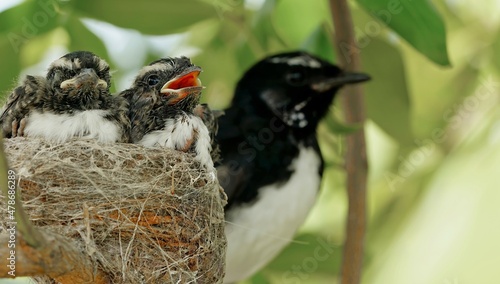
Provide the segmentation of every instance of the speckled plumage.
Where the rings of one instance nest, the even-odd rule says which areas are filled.
[[[27,75],[21,85],[15,88],[8,97],[1,111],[0,122],[2,129],[3,136],[9,138],[18,136],[18,129],[20,121],[25,117],[33,107],[35,103],[40,100],[40,98],[45,96],[48,91],[48,86],[47,81],[44,77],[38,76],[33,76]]]
[[[209,131],[212,149],[211,154],[212,159],[215,164],[220,160],[220,149],[216,140],[216,136],[218,132],[218,118],[224,115],[224,111],[220,110],[213,110],[206,104],[200,104],[195,107],[194,112],[195,115],[201,118],[203,122]]]
[[[69,53],[55,61],[49,67],[46,78],[40,77],[27,76],[23,84],[15,89],[9,97],[0,118],[5,137],[24,136],[28,137],[33,136],[41,137],[61,143],[73,137],[89,138],[96,139],[102,142],[127,142],[130,124],[127,113],[128,109],[127,101],[118,96],[112,96],[109,91],[110,81],[109,67],[106,62],[91,52],[83,51]],[[20,133],[12,125],[20,121],[24,122],[19,129]],[[105,125],[106,129],[100,129],[99,125]],[[54,119],[61,115],[64,119]]]
[[[199,102],[202,87],[197,78],[201,68],[192,64],[188,58],[184,57],[166,58],[155,61],[141,69],[130,89],[124,91],[120,94],[127,99],[130,105],[129,115],[131,123],[130,139],[132,143],[140,144],[149,147],[165,147],[194,154],[196,159],[208,170],[215,171],[210,154],[212,150],[210,135],[202,119],[195,114],[195,109]],[[172,84],[172,89],[168,89],[168,84]]]

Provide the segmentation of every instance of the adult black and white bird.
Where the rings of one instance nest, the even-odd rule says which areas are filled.
[[[175,58],[164,58],[153,62],[141,69],[130,89],[124,91],[120,94],[127,99],[130,105],[129,115],[131,122],[131,142],[148,147],[164,147],[194,154],[195,159],[208,171],[212,173],[215,179],[215,170],[210,154],[212,150],[210,134],[202,119],[195,113],[195,109],[198,105],[203,87],[198,77],[202,69],[192,63],[188,57],[177,57]]]
[[[40,137],[53,142],[62,143],[74,137],[88,139],[95,139],[103,143],[128,142],[128,131],[130,124],[127,114],[128,109],[126,100],[120,97],[111,95],[109,91],[110,81],[109,65],[102,59],[93,53],[86,51],[77,51],[66,54],[52,63],[49,68],[45,78],[41,77],[27,76],[22,85],[18,86],[9,96],[0,117],[0,121],[6,137],[24,136],[29,137]]]
[[[271,260],[291,241],[296,231],[303,223],[314,204],[320,187],[323,169],[323,161],[316,137],[316,129],[320,121],[327,113],[334,99],[336,93],[342,86],[369,80],[369,75],[346,72],[326,61],[304,52],[292,52],[267,57],[250,68],[238,82],[232,104],[219,119],[219,131],[217,137],[220,148],[222,162],[217,166],[218,178],[228,197],[228,204],[226,208],[226,233],[228,244],[227,250],[225,283],[232,283],[249,277]]]

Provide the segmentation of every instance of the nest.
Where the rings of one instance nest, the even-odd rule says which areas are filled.
[[[217,181],[207,173],[187,154],[167,149],[147,149],[141,146],[129,144],[119,144],[105,145],[90,141],[75,140],[63,145],[53,145],[38,139],[15,138],[5,141],[5,149],[10,165],[17,173],[24,207],[33,223],[74,240],[81,250],[90,256],[98,268],[109,275],[111,283],[221,283],[224,275],[226,241],[224,233],[224,196]]]

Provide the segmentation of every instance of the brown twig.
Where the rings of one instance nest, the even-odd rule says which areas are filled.
[[[22,235],[16,234],[15,263],[15,276],[39,276],[46,275],[60,283],[109,283],[107,275],[99,269],[95,269],[95,265],[92,261],[89,256],[85,255],[75,246],[73,242],[62,236],[43,229],[36,230],[46,241],[46,245],[39,248],[34,248],[27,244]],[[8,274],[12,269],[7,265],[2,265],[0,268],[0,278],[8,278],[13,276]],[[0,255],[7,256],[10,254],[10,249],[6,246],[0,246]],[[5,244],[9,241],[9,237],[6,233],[0,236],[0,243]]]
[[[25,242],[35,249],[44,245],[45,245],[45,241],[43,237],[36,229],[30,221],[23,208],[18,188],[15,188],[15,197],[13,201],[15,202],[13,206],[15,209],[14,213],[16,225],[16,231],[20,234],[24,236]],[[3,139],[0,135],[0,182],[2,190],[2,194],[5,196],[6,200],[10,200],[8,199],[9,183],[8,185],[9,168],[7,160],[4,153],[3,144]]]
[[[343,254],[343,259],[341,271],[341,284],[355,284],[360,283],[362,272],[364,238],[366,223],[366,189],[367,171],[368,167],[367,163],[365,139],[364,134],[364,128],[360,128],[358,131],[346,137],[347,141],[346,160],[348,203],[348,215],[346,233],[346,239]],[[330,0],[330,6],[335,28],[335,40],[339,62],[346,71],[356,71],[361,69],[360,58],[358,53],[344,53],[348,50],[355,50],[352,48],[345,49],[346,46],[352,47],[356,47],[353,24],[348,4],[346,0]],[[342,101],[345,113],[346,122],[350,124],[361,123],[365,120],[365,113],[363,92],[361,85],[354,85],[345,88],[343,94]]]

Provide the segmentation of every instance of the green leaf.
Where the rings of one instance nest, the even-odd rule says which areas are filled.
[[[67,22],[66,29],[70,37],[69,50],[75,51],[76,50],[86,50],[91,51],[109,62],[109,57],[105,46],[100,39],[85,26],[79,19],[73,17]]]
[[[451,127],[457,127],[457,120],[453,119],[453,115],[458,113],[458,118],[463,118],[463,113],[460,113],[465,98],[469,96],[473,95],[478,85],[483,80],[480,80],[481,70],[469,64],[458,66],[447,72],[446,77],[442,76],[438,78],[434,77],[432,73],[423,75],[418,79],[425,82],[427,86],[412,87],[413,89],[421,95],[414,98],[415,106],[412,111],[414,123],[414,130],[417,137],[424,138],[431,138],[437,129],[445,129]]]
[[[20,60],[22,68],[31,66],[36,64],[40,62],[44,57],[51,46],[58,45],[67,46],[69,36],[65,30],[61,28],[57,28],[45,34],[37,36],[25,44],[23,46],[18,56]]]
[[[413,137],[410,120],[410,100],[406,81],[404,65],[399,50],[386,42],[374,37],[365,48],[361,50],[361,54],[363,65],[363,71],[371,75],[373,79],[365,84],[366,94],[367,111],[368,117],[381,127],[383,130],[403,144],[408,145],[412,143]]]
[[[253,41],[249,43],[253,46],[254,52],[257,55],[262,57],[269,52],[269,42],[272,37],[280,39],[273,25],[272,19],[276,6],[277,0],[266,0],[264,4],[261,8],[255,15],[252,22],[252,34],[248,36],[254,37],[248,40]],[[255,46],[258,44],[260,46]]]
[[[0,68],[0,98],[4,99],[9,93],[9,91],[15,87],[16,81],[18,75],[21,70],[19,59],[16,52],[11,48],[10,43],[7,38],[0,38],[0,50],[2,50],[2,56],[0,56],[0,66],[9,67],[7,68]]]
[[[21,35],[28,38],[50,31],[58,25],[58,18],[60,14],[58,11],[58,6],[56,1],[46,1],[39,0],[35,1],[27,1],[11,8],[0,13],[0,32],[17,32]]]
[[[335,62],[336,55],[335,54],[335,49],[333,45],[333,41],[331,37],[332,33],[325,22],[317,27],[301,46],[301,49],[305,50],[313,54],[317,55],[330,62]]]
[[[78,19],[75,17],[70,17],[66,25],[67,32],[70,38],[69,49],[70,51],[83,50],[91,51],[100,57],[106,60],[113,71],[113,66],[104,43],[93,33]],[[114,92],[116,87],[113,83],[111,87],[111,92]]]
[[[211,19],[206,21],[205,21],[192,25],[187,32],[188,39],[187,40],[187,44],[194,46],[198,48],[203,49],[210,44],[220,31],[221,26],[221,22],[217,19]]]
[[[47,1],[38,0],[34,1],[27,1],[4,11],[0,13],[0,34],[6,34],[6,37],[10,43],[12,49],[17,53],[20,51],[21,47],[35,37],[52,30],[57,27],[60,14],[57,12],[58,6],[56,1]]]
[[[329,130],[333,132],[334,133],[340,134],[344,134],[344,135],[352,133],[360,129],[362,125],[361,124],[357,124],[347,125],[341,122],[334,116],[332,112],[330,112],[330,114],[325,118],[325,122]]]
[[[252,277],[248,282],[251,284],[271,284],[271,283],[263,274],[259,273],[258,273],[253,276]]]
[[[121,27],[135,29],[145,34],[160,35],[179,32],[193,24],[209,18],[217,17],[217,5],[211,5],[203,1],[189,0],[152,0],[143,2],[132,0],[108,0],[104,1],[96,0],[73,0],[73,8],[84,16],[107,22]]]
[[[497,70],[498,71],[500,72],[500,56],[499,52],[493,52],[492,54],[493,60],[493,64]],[[493,43],[491,47],[491,50],[496,51],[500,50],[500,34],[499,32]]]
[[[265,268],[264,272],[270,270],[284,272],[289,272],[285,275],[283,275],[282,280],[289,280],[292,284],[291,280],[294,280],[301,275],[308,273],[310,265],[314,264],[314,274],[318,274],[337,275],[338,271],[339,271],[342,252],[341,248],[330,243],[324,238],[313,234],[304,234],[296,237],[297,242],[293,243],[286,247],[284,251]]]
[[[240,70],[247,70],[259,60],[254,53],[248,44],[241,44],[236,51],[237,56],[236,57],[238,64]]]
[[[331,24],[331,18],[328,5],[328,1],[320,0],[311,0],[307,1],[301,0],[288,0],[284,1],[279,1],[276,6],[273,16],[273,23],[278,33],[288,45],[291,48],[298,48],[311,33],[320,25],[326,22]]]
[[[238,67],[237,57],[235,48],[232,46],[228,46],[227,43],[219,38],[215,38],[204,50],[204,51],[193,58],[191,62],[203,68],[200,78],[206,88],[201,98],[203,102],[208,101],[213,109],[221,109],[228,105],[232,97],[234,90],[234,86],[241,76],[242,71]],[[224,61],[220,59],[224,57]]]
[[[427,0],[414,1],[410,0],[357,0],[358,3],[374,17],[378,19],[397,33],[421,53],[437,64],[444,66],[449,66],[450,64],[447,51],[445,26],[440,16],[433,5]],[[369,26],[365,25],[363,32],[370,33]]]

